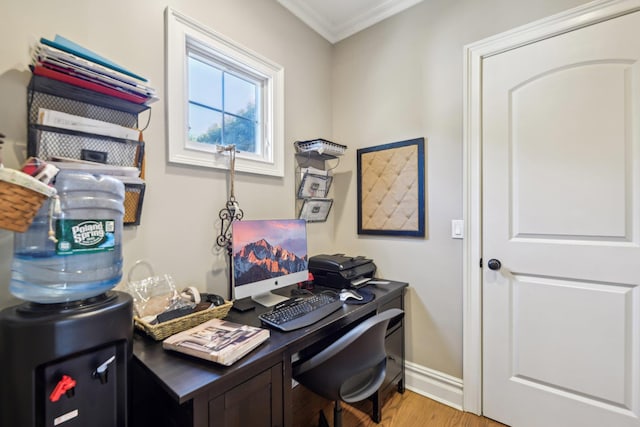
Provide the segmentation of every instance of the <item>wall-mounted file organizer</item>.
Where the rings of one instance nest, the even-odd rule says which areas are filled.
[[[125,198],[124,202],[125,212],[123,219],[123,225],[140,225],[142,207],[146,185],[141,179],[124,179],[123,181],[125,185]]]
[[[29,147],[29,155],[43,159],[56,158],[65,158],[83,160],[117,166],[135,167],[140,168],[144,152],[144,143],[140,141],[133,141],[106,137],[62,129],[33,125],[32,136],[33,145]]]
[[[37,96],[50,95],[56,97],[50,102],[55,102],[55,99],[62,104],[55,108],[57,104],[51,104],[48,108],[61,110],[65,108],[70,109],[69,113],[97,119],[132,127],[137,126],[139,114],[151,108],[145,104],[138,104],[59,81],[36,75],[32,75],[28,88],[29,96],[33,102],[39,102]],[[30,120],[36,118],[30,116]]]
[[[323,198],[327,197],[333,178],[332,175],[319,173],[315,173],[308,168],[303,168],[301,171],[301,180],[298,186],[298,192],[297,196],[299,199],[312,198]]]
[[[295,142],[297,168],[296,179],[297,195],[296,208],[299,219],[304,219],[308,222],[325,222],[333,204],[333,199],[327,197],[333,180],[332,170],[339,164],[339,156],[343,154],[347,147],[324,139],[315,139],[315,140]],[[330,159],[337,161],[329,163]]]
[[[137,129],[139,114],[149,109],[148,105],[138,104],[44,77],[33,75],[27,90],[28,138],[27,155],[44,159],[59,158],[90,161],[115,166],[142,168],[145,145],[141,138],[135,138],[135,134],[127,134],[132,138],[122,138],[41,124],[40,120],[41,109],[70,114],[79,119],[84,118],[128,128]],[[125,214],[124,225],[139,225],[143,198],[146,185],[141,178],[132,182],[125,182]]]
[[[321,155],[328,155],[332,157],[341,156],[345,151],[347,147],[343,145],[332,142],[325,139],[318,138],[313,140],[303,141],[296,141],[295,144],[296,149],[298,153],[312,152]]]

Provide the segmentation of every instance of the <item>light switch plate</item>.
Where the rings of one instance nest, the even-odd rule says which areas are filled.
[[[464,220],[452,220],[451,223],[451,237],[455,239],[463,239],[464,237]]]

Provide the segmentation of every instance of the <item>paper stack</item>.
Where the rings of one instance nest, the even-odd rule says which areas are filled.
[[[139,104],[149,104],[158,100],[154,89],[148,85],[147,79],[131,72],[103,57],[57,34],[53,41],[42,38],[33,51],[32,60],[32,70],[34,74],[60,81]]]

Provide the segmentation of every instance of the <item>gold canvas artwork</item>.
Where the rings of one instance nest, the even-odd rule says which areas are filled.
[[[366,151],[359,153],[359,193],[360,213],[359,232],[374,234],[406,234],[415,235],[424,231],[423,174],[420,168],[423,163],[419,161],[421,154],[420,145],[416,143],[394,147],[392,143],[385,149]],[[384,233],[375,233],[375,231],[388,231]]]

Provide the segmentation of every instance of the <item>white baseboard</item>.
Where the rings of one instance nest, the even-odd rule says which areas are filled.
[[[463,380],[435,370],[430,369],[414,363],[406,361],[405,364],[405,376],[406,388],[412,391],[439,402],[459,410],[463,410]]]

